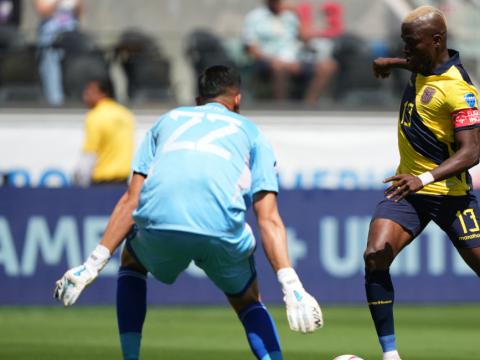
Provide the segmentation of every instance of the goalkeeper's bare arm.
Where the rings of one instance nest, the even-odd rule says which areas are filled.
[[[132,212],[137,206],[141,189],[145,178],[142,174],[135,173],[132,177],[131,182],[127,191],[120,199],[116,205],[112,213],[108,224],[101,241],[83,264],[67,271],[56,283],[54,294],[55,298],[66,306],[70,306],[74,304],[84,289],[89,285],[98,277],[99,273],[107,263],[110,257],[126,237],[134,223],[132,216]]]

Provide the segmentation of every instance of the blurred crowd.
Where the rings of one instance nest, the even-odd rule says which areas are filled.
[[[121,34],[120,38],[113,48],[106,49],[97,45],[94,37],[87,30],[80,28],[80,21],[85,5],[83,0],[34,0],[33,4],[38,15],[38,24],[35,44],[31,44],[25,41],[23,35],[19,29],[21,18],[22,0],[0,0],[1,21],[0,30],[0,102],[7,103],[28,102],[60,106],[70,103],[77,103],[81,101],[84,88],[89,81],[103,77],[110,77],[110,67],[114,61],[119,61],[128,77],[128,92],[131,99],[149,95],[153,99],[162,99],[170,96],[168,62],[160,52],[154,39],[141,31],[129,30]]]
[[[397,93],[390,94],[382,83],[373,77],[370,70],[372,59],[378,56],[401,55],[401,49],[391,49],[386,43],[367,41],[356,33],[347,31],[344,2],[336,0],[315,1],[301,0],[259,0],[244,16],[241,34],[235,39],[228,38],[213,26],[209,28],[201,27],[191,30],[185,37],[184,53],[193,78],[208,66],[220,63],[238,66],[243,78],[245,103],[297,103],[312,107],[321,107],[326,104],[359,105],[369,104],[380,105],[396,98]],[[139,26],[116,29],[117,38],[106,46],[98,43],[98,36],[81,22],[89,7],[101,5],[83,0],[32,0],[38,24],[34,41],[27,41],[21,30],[22,14],[29,3],[19,0],[0,0],[0,104],[12,104],[27,103],[33,105],[62,106],[81,103],[83,90],[90,79],[110,77],[116,90],[122,93],[121,101],[130,104],[172,103],[186,101],[177,97],[180,84],[173,84],[172,69],[178,59],[171,58],[162,46],[162,33],[153,34]],[[393,91],[401,91],[402,86],[393,86]],[[398,79],[392,78],[394,84]]]

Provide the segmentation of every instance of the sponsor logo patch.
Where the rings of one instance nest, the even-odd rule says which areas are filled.
[[[476,99],[474,94],[472,93],[468,93],[464,95],[464,98],[467,104],[470,108],[472,108],[476,107]]]
[[[426,87],[421,97],[421,103],[425,105],[426,105],[431,101],[433,97],[436,92],[436,89],[431,87]]]

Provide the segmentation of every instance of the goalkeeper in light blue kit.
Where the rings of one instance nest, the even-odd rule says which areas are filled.
[[[198,107],[178,107],[162,116],[147,134],[136,155],[133,165],[133,174],[129,188],[116,205],[102,240],[83,265],[69,270],[56,284],[55,297],[67,306],[74,304],[82,290],[94,280],[111,255],[126,237],[128,242],[123,250],[117,290],[117,316],[123,355],[124,359],[139,359],[141,334],[146,312],[146,276],[148,271],[161,282],[172,284],[178,276],[193,260],[225,294],[243,325],[252,350],[257,359],[268,360],[283,359],[274,323],[260,299],[253,256],[256,247],[255,238],[244,217],[248,206],[253,205],[264,249],[282,287],[289,325],[293,331],[312,332],[323,325],[322,313],[316,300],[305,291],[288,258],[285,228],[278,212],[276,197],[278,186],[274,155],[267,141],[253,123],[238,114],[241,99],[239,75],[231,68],[219,65],[207,69],[198,77]]]

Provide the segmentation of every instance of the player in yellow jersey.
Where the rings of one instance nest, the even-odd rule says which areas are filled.
[[[398,138],[400,161],[396,175],[384,180],[392,183],[385,192],[386,198],[377,205],[370,227],[367,247],[364,255],[366,268],[365,287],[370,310],[383,352],[383,360],[400,360],[396,346],[393,313],[394,291],[388,268],[400,251],[412,241],[425,227],[432,220],[444,230],[464,260],[480,276],[480,213],[476,199],[470,192],[472,184],[467,170],[479,162],[479,134],[480,118],[478,110],[478,93],[460,62],[459,53],[447,48],[447,27],[444,15],[437,9],[426,5],[414,10],[403,20],[401,29],[405,58],[381,58],[374,61],[374,72],[377,77],[387,77],[393,68],[403,68],[411,71],[412,75],[404,93],[401,105],[398,128]]]
[[[102,77],[89,80],[83,92],[84,103],[90,108],[85,121],[85,137],[82,156],[75,171],[73,180],[76,185],[85,186],[92,184],[126,184],[130,174],[130,166],[133,158],[134,146],[134,132],[135,122],[132,113],[125,107],[114,100],[113,95],[113,86],[109,78]]]

